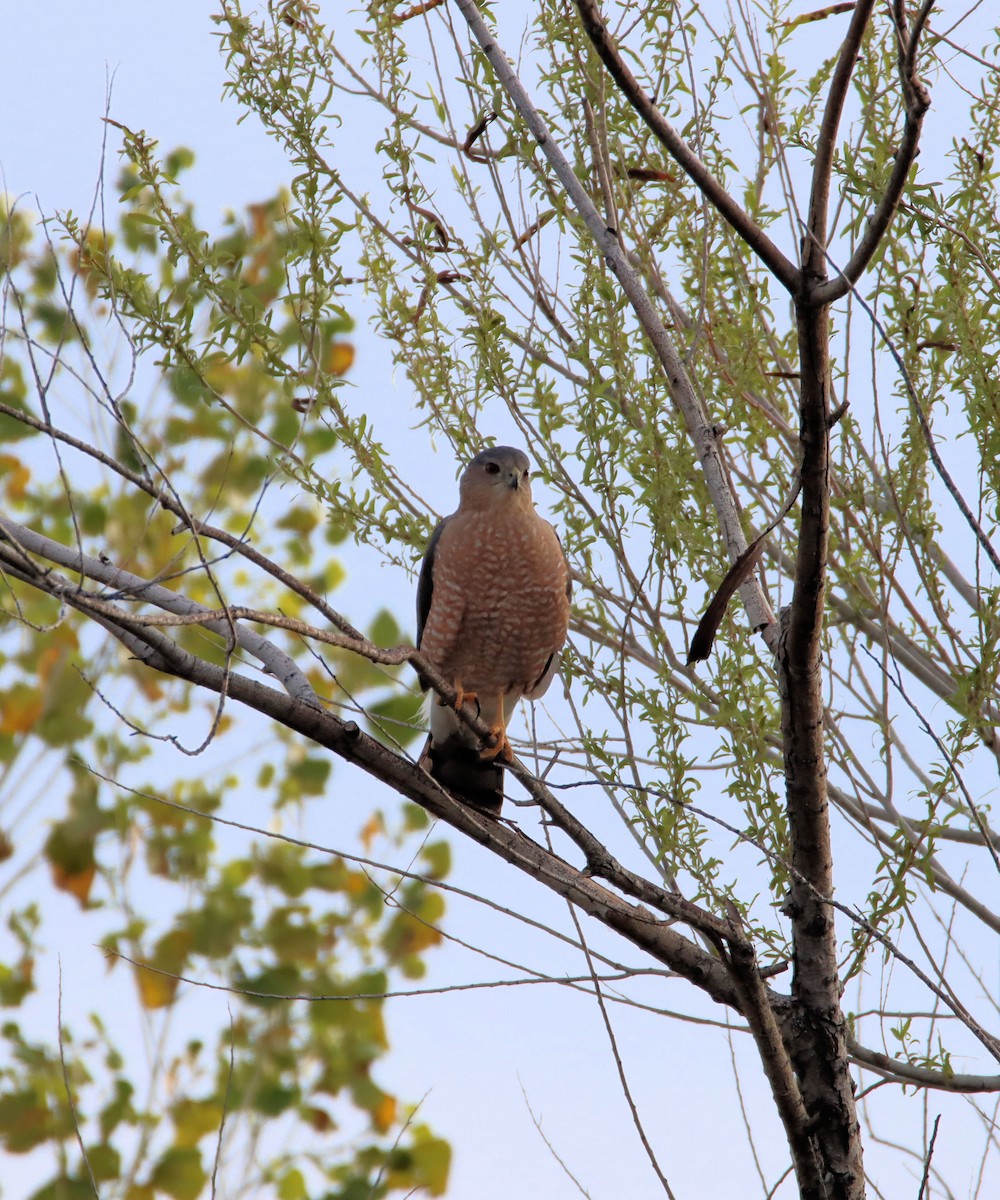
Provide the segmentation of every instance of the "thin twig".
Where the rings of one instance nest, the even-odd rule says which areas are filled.
[[[596,998],[606,1032],[624,1096],[629,1108],[634,1126],[653,1169],[661,1185],[669,1200],[677,1200],[663,1171],[647,1135],[630,1087],[618,1047],[613,1027],[605,1004],[603,992],[590,956],[590,952],[575,907],[570,904],[569,911],[591,974]]]
[[[541,1120],[533,1110],[525,1086],[519,1074],[518,1082],[530,1117],[540,1137],[555,1161],[582,1195],[590,1200],[590,1194],[573,1173],[554,1147],[542,1128]]]
[[[941,1116],[939,1113],[934,1119],[932,1133],[930,1141],[925,1158],[923,1173],[919,1190],[917,1200],[923,1200],[929,1180],[931,1166],[936,1140],[938,1133]]]
[[[221,1159],[224,1129],[228,1112],[234,1069],[235,1044],[232,1011],[229,1012],[230,1022],[229,1067],[221,1117],[219,1125],[211,1178],[211,1199],[215,1200],[217,1187],[217,1174]]]
[[[422,988],[388,989],[379,992],[317,993],[272,993],[230,984],[223,984],[156,967],[149,963],[132,958],[121,951],[102,946],[100,948],[107,958],[123,961],[138,969],[198,988],[256,1000],[283,1001],[299,1001],[307,1003],[332,1002],[379,1001],[483,990],[492,990],[538,984],[554,984],[573,987],[589,981],[599,987],[601,983],[618,983],[633,977],[636,972],[628,971],[605,976],[587,975],[558,977],[539,975],[522,979],[503,979],[440,985]]]
[[[932,461],[938,474],[991,563],[1000,576],[1000,558],[979,522],[967,504],[961,492],[941,458],[927,417],[904,362],[884,326],[872,307],[854,284],[847,279],[824,247],[823,252],[828,262],[848,285],[848,289],[866,314],[879,334],[900,372],[901,377],[916,414]]]
[[[62,976],[61,955],[57,957],[58,972],[58,987],[57,1010],[58,1040],[59,1055],[64,1086],[68,1105],[73,1123],[76,1140],[82,1157],[82,1161],[87,1171],[96,1200],[100,1200],[100,1193],[83,1140],[71,1087],[65,1053],[62,1018]]]
[[[909,969],[977,1038],[994,1058],[1000,1061],[1000,1039],[987,1031],[983,1025],[975,1019],[965,1006],[945,988],[937,984],[884,933],[870,922],[862,912],[829,896],[822,896],[805,877],[788,860],[718,816],[685,801],[679,801],[674,797],[658,789],[643,786],[637,788],[623,781],[616,781],[615,785],[628,790],[635,790],[663,799],[722,827],[743,843],[754,847],[772,863],[779,866],[814,895],[817,900],[841,913],[860,929],[883,946],[890,955]],[[558,785],[560,790],[600,785],[597,780]]]

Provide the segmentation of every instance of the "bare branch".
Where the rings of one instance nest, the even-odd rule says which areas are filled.
[[[555,1161],[586,1200],[591,1200],[589,1193],[575,1177],[560,1155],[556,1151],[551,1142],[542,1129],[541,1120],[533,1110],[523,1083],[519,1076],[518,1080],[525,1103],[532,1121],[539,1135]]]
[[[305,676],[294,662],[261,636],[243,628],[235,628],[223,615],[202,619],[209,610],[178,593],[78,551],[72,550],[0,515],[0,536],[7,545],[0,544],[0,556],[10,566],[30,570],[32,565],[25,555],[36,554],[109,587],[116,597],[125,596],[154,604],[178,615],[195,618],[196,622],[227,638],[232,634],[240,646],[262,662],[269,673],[279,679],[289,692],[304,702],[319,706],[319,701]],[[134,630],[142,625],[142,619],[132,620],[113,605],[46,571],[42,590],[71,604],[113,617],[120,612],[123,625]],[[15,559],[9,558],[9,548],[17,552]]]
[[[734,939],[728,949],[727,960],[743,1003],[744,1015],[750,1026],[762,1065],[785,1130],[800,1186],[804,1195],[823,1195],[823,1163],[798,1081],[773,1008],[753,956],[752,946],[746,938]],[[738,911],[731,905],[730,920],[739,929]]]
[[[731,562],[736,560],[747,546],[733,489],[721,460],[717,441],[685,366],[640,279],[619,244],[616,232],[607,227],[591,198],[550,133],[524,87],[484,21],[474,0],[456,0],[456,4],[498,77],[594,239],[602,255],[621,284],[650,343],[667,380],[673,400],[680,409],[704,471],[707,485]],[[752,629],[763,631],[765,640],[772,640],[775,630],[775,618],[758,579],[752,577],[740,590]]]
[[[825,247],[827,236],[827,220],[836,136],[863,37],[875,6],[875,0],[857,0],[848,31],[843,42],[828,93],[814,159],[807,226],[811,239],[803,247],[803,282],[811,299],[818,277],[826,277],[822,258],[817,258],[817,247]]]
[[[795,294],[800,284],[799,270],[778,248],[764,232],[738,204],[662,114],[657,106],[645,93],[625,63],[601,16],[596,0],[576,0],[585,31],[623,94],[667,151],[732,228],[760,258],[789,292]]]
[[[917,1200],[923,1200],[927,1190],[933,1156],[941,1118],[939,1113],[935,1118],[933,1124],[932,1133],[928,1147],[924,1165],[924,1169],[918,1194]]]
[[[904,127],[889,180],[862,237],[838,278],[827,281],[814,289],[812,296],[814,302],[822,304],[831,303],[843,297],[858,281],[879,247],[898,207],[918,152],[924,117],[930,106],[930,94],[917,72],[916,61],[920,41],[935,0],[925,0],[911,27],[907,28],[904,5],[898,4],[890,5],[896,27],[901,88],[905,114]],[[811,232],[825,241],[825,231],[821,231],[810,222]],[[852,30],[859,17],[856,9]],[[867,6],[872,8],[873,0],[867,0]],[[829,149],[832,154],[832,136]]]

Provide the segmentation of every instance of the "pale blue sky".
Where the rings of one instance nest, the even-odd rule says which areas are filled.
[[[106,137],[110,179],[117,169],[117,131],[102,123],[111,82],[110,116],[159,140],[162,150],[187,144],[198,156],[183,185],[209,227],[222,212],[272,195],[292,174],[281,154],[251,118],[237,126],[238,108],[221,96],[225,75],[207,4],[46,2],[3,7],[4,70],[0,82],[0,168],[4,190],[35,211],[89,211],[100,169],[102,140]],[[419,1116],[453,1143],[452,1197],[497,1200],[515,1195],[578,1196],[532,1125],[521,1085],[546,1133],[594,1198],[654,1195],[658,1190],[628,1117],[598,1012],[592,1002],[563,988],[521,987],[391,1002],[388,1010],[392,1050],[378,1077],[404,1101],[426,1096]],[[697,1141],[708,1112],[720,1104],[715,1079],[730,1079],[727,1046],[716,1034],[680,1026],[674,1035],[705,1046],[699,1077],[675,1075],[662,1021],[632,1016],[617,1030],[632,1082],[659,1132],[655,1135],[672,1181],[699,1174]],[[64,992],[79,996],[100,985],[122,1021],[133,1002],[130,977],[122,970],[106,977],[101,956],[72,901],[58,895],[55,926],[45,936],[62,957]],[[551,944],[476,906],[449,901],[448,928],[454,935],[544,970],[584,971],[578,957],[554,955]],[[564,907],[477,847],[456,843],[453,881],[567,929]],[[312,811],[306,836],[349,850],[367,807],[387,803],[384,793],[351,768],[339,767],[328,813]],[[514,976],[518,973],[448,947],[431,955],[427,985]],[[389,357],[360,327],[355,336],[360,351],[352,379],[360,388],[395,389],[405,402],[406,380],[388,379]],[[377,580],[377,599],[410,621],[411,583],[361,559],[348,565],[372,602],[371,580]],[[38,1186],[38,1178],[21,1159],[0,1163],[3,1200],[22,1200]],[[186,1020],[228,1021],[225,997],[188,991],[182,1002]],[[55,994],[32,1005],[39,1036],[55,1038]],[[450,463],[436,481],[444,510],[454,495]],[[683,1005],[682,985],[670,985],[653,1003]],[[745,1164],[734,1163],[733,1191]],[[715,1166],[712,1175],[721,1185],[727,1173]]]
[[[117,132],[102,123],[110,77],[114,76],[110,116],[159,140],[162,147],[191,146],[198,161],[183,183],[208,225],[223,212],[272,195],[292,174],[278,147],[263,135],[252,118],[237,126],[238,108],[220,97],[225,76],[210,15],[213,6],[197,3],[27,0],[3,5],[4,70],[0,79],[0,185],[32,208],[89,210],[106,133],[112,176],[117,158]],[[378,1073],[388,1088],[409,1101],[428,1093],[420,1116],[452,1142],[455,1156],[450,1196],[465,1200],[505,1200],[512,1196],[578,1197],[533,1127],[521,1087],[560,1154],[597,1200],[660,1195],[628,1117],[598,1011],[590,1000],[567,990],[532,986],[395,1001],[388,1006],[393,1049]],[[721,1147],[717,1132],[738,1119],[727,1041],[719,1032],[632,1014],[616,1019],[622,1057],[668,1176],[680,1197],[702,1197],[706,1175],[719,1195],[740,1196],[751,1165],[743,1144]],[[541,969],[582,971],[584,963],[480,907],[449,900],[448,930],[455,935]],[[455,882],[568,929],[563,905],[479,848],[455,840]],[[311,808],[303,833],[318,842],[349,849],[367,808],[387,799],[363,776],[340,766],[328,810]],[[64,933],[64,986],[87,990],[90,978],[105,978],[70,901],[57,896]],[[360,355],[351,379],[359,388],[394,391],[406,405],[406,381],[389,377],[390,356],[361,326],[356,335]],[[353,578],[391,607],[405,624],[410,618],[412,582],[360,557],[350,564]],[[516,975],[449,946],[431,956],[427,985]],[[23,1200],[38,1184],[14,1162],[0,1163],[3,1200]],[[783,1143],[762,1091],[750,1099],[761,1149]],[[687,985],[674,982],[647,989],[645,998],[668,1007],[686,1007]],[[202,1004],[210,1022],[226,1022],[226,998],[187,992],[186,1011]],[[47,996],[33,1009],[47,1037],[55,1038],[55,997]],[[435,484],[442,508],[452,493],[452,464],[445,464]],[[740,1038],[736,1049],[751,1079],[757,1077],[751,1049]],[[362,604],[362,596],[349,585],[344,605]],[[125,988],[128,978],[120,971],[107,986]]]

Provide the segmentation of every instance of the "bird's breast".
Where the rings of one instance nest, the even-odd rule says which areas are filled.
[[[569,605],[566,593],[568,568],[553,528],[533,512],[512,515],[481,512],[455,515],[444,530],[435,557],[432,601],[421,647],[448,677],[460,679],[465,690],[492,692],[529,690],[542,674],[551,656],[562,647],[568,628]]]

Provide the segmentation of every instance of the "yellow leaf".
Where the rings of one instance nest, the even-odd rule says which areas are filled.
[[[81,871],[70,873],[57,863],[53,862],[51,866],[53,881],[56,887],[73,895],[82,906],[86,905],[95,875],[96,865],[92,863]]]
[[[190,931],[185,929],[173,929],[164,934],[157,942],[152,953],[147,959],[149,967],[137,964],[134,969],[141,1002],[146,1009],[165,1007],[173,1003],[179,982],[179,977],[191,948],[193,937]]]
[[[369,851],[376,837],[383,831],[384,825],[381,813],[374,813],[366,823],[360,832],[360,837],[366,851]]]
[[[43,698],[37,690],[22,683],[17,683],[0,699],[0,734],[18,734],[30,732],[41,716],[43,709]]]
[[[7,476],[6,493],[8,500],[17,501],[23,499],[30,476],[30,469],[19,459],[13,455],[0,455],[0,473]]]
[[[257,241],[263,240],[269,233],[271,226],[269,206],[265,204],[248,204],[248,212],[250,216],[253,236]]]
[[[364,875],[359,872],[350,872],[345,881],[345,892],[350,896],[356,897],[362,894],[369,885],[369,881]]]
[[[333,342],[327,352],[324,367],[326,373],[336,376],[342,376],[349,370],[353,363],[355,356],[355,348],[351,343],[343,342]]]
[[[372,1114],[373,1123],[380,1133],[386,1133],[396,1120],[397,1104],[396,1099],[390,1095],[384,1095],[377,1103]]]
[[[183,1097],[170,1109],[176,1132],[175,1145],[183,1148],[196,1146],[202,1137],[217,1130],[224,1114],[222,1108],[212,1101],[198,1100],[188,1097]]]
[[[141,1003],[145,1009],[155,1009],[169,1006],[173,1002],[179,981],[176,977],[136,964],[134,970]]]
[[[140,689],[146,699],[155,702],[161,700],[165,694],[163,689],[150,673],[148,669],[135,664],[134,673],[134,681]]]
[[[65,655],[65,648],[59,645],[53,641],[46,645],[38,657],[37,663],[39,678],[43,684],[47,684],[54,669],[62,663]]]

